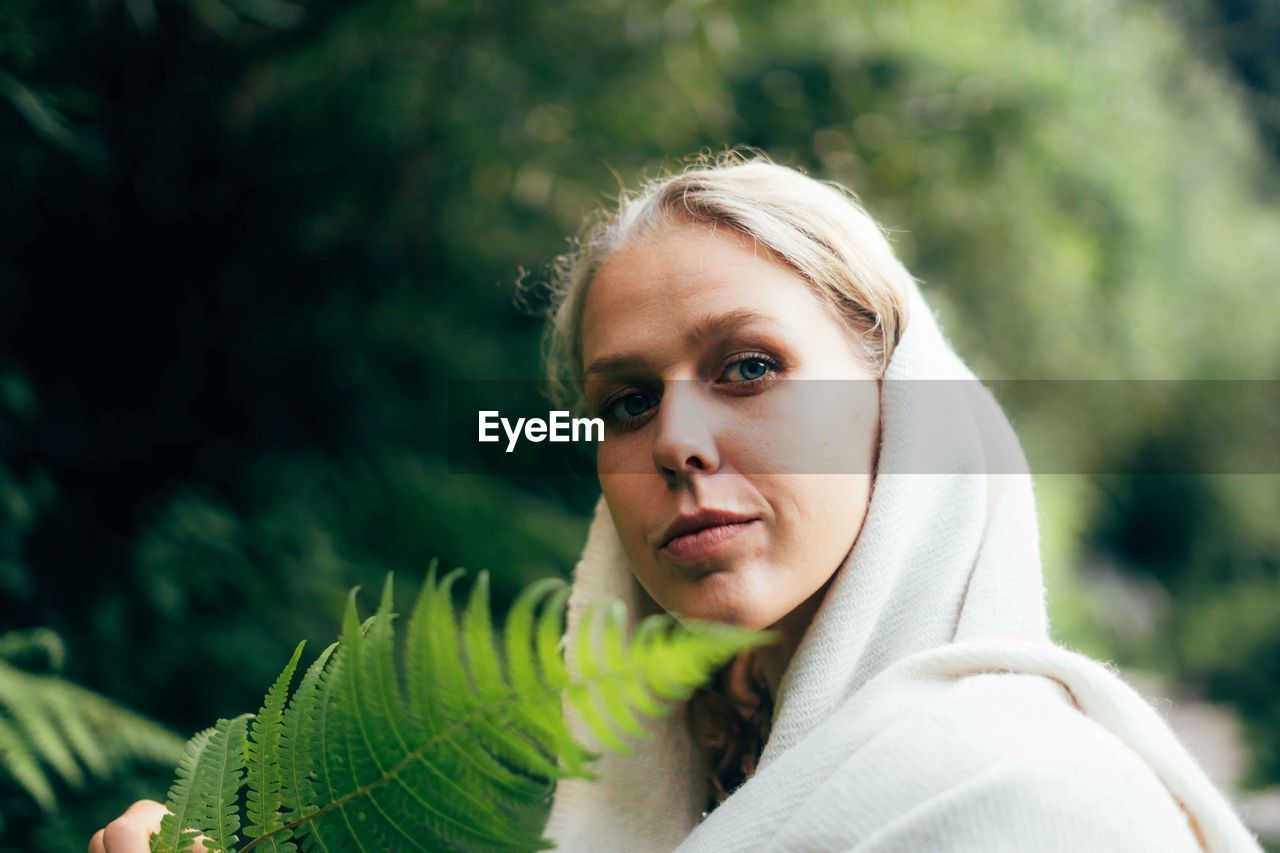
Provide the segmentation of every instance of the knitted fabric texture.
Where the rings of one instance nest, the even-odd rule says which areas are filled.
[[[563,849],[574,851],[660,851],[855,850],[1224,851],[1260,850],[1227,801],[1181,745],[1158,712],[1107,666],[1054,644],[1049,638],[1033,485],[1020,444],[1000,406],[952,350],[917,285],[911,285],[907,326],[883,377],[879,468],[863,524],[782,678],[767,739],[754,773],[703,821],[710,796],[708,757],[679,712],[649,722],[650,734],[629,754],[603,753],[594,780],[561,781],[545,833]],[[657,608],[635,579],[602,497],[573,577],[566,636],[572,636],[587,605],[603,596],[624,600],[632,623]],[[585,743],[595,743],[585,725],[567,708],[571,728]],[[566,664],[577,671],[573,645],[566,644]]]

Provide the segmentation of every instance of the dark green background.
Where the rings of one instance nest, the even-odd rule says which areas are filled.
[[[500,605],[530,579],[571,570],[598,489],[591,479],[449,475],[442,416],[447,381],[536,376],[539,284],[588,210],[694,151],[744,144],[853,189],[888,229],[967,363],[983,378],[1276,378],[1280,364],[1276,285],[1280,262],[1280,52],[1280,17],[1266,0],[1142,3],[983,0],[962,4],[911,2],[308,2],[277,0],[4,0],[0,23],[0,631],[48,625],[68,642],[67,675],[186,733],[255,707],[300,637],[322,645],[336,635],[344,591],[394,570],[406,602],[433,555],[445,564],[491,569]],[[1056,636],[1073,647],[1166,675],[1243,715],[1256,786],[1280,783],[1280,486],[1274,476],[1110,476],[1037,478]],[[169,773],[136,768],[85,792],[64,791],[58,815],[44,816],[0,774],[1,848],[80,850],[93,829],[139,796],[162,797]],[[1172,440],[1141,417],[1108,423],[1099,439],[1136,461],[1218,453],[1216,446]],[[1052,416],[1018,427],[1043,442],[1066,420]],[[532,286],[518,306],[516,280]]]

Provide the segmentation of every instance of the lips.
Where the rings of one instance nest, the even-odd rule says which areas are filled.
[[[667,528],[662,536],[660,548],[675,559],[692,559],[706,555],[737,536],[759,518],[758,517],[727,511],[706,509],[695,513],[678,516]]]

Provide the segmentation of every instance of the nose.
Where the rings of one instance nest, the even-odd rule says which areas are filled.
[[[689,478],[695,470],[709,475],[719,468],[720,460],[710,413],[702,401],[699,383],[691,381],[678,381],[670,384],[663,394],[655,420],[656,430],[652,453],[654,465],[659,474],[672,486]]]

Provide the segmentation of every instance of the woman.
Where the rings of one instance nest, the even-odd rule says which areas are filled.
[[[547,339],[548,367],[565,404],[597,414],[608,423],[596,456],[602,493],[573,583],[568,633],[598,595],[624,599],[633,622],[651,611],[776,630],[780,641],[738,661],[678,713],[653,722],[651,735],[629,755],[603,754],[595,781],[565,780],[557,790],[546,834],[570,851],[914,850],[1258,850],[1258,845],[1153,709],[1107,668],[1049,642],[1032,483],[1019,444],[1000,408],[948,346],[919,290],[871,218],[841,190],[765,160],[726,156],[652,183],[595,226],[562,266]],[[164,808],[141,802],[92,840],[90,851],[142,851]]]
[[[602,491],[570,600],[569,632],[596,595],[621,596],[635,619],[653,610],[779,631],[781,642],[729,669],[715,693],[696,696],[685,714],[662,719],[632,755],[605,754],[596,781],[568,780],[558,788],[546,834],[567,850],[1011,850],[1258,850],[1258,845],[1153,709],[1106,667],[1049,642],[1032,482],[1009,421],[945,341],[919,289],[855,198],[779,165],[728,157],[653,182],[592,230],[563,266],[546,352],[560,392],[605,418],[609,427],[597,453]]]

